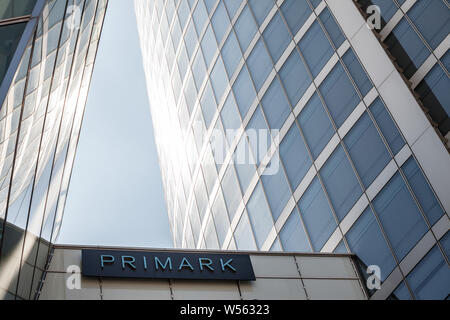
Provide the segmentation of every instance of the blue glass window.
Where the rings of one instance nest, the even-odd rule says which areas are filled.
[[[263,23],[266,17],[271,10],[274,5],[274,1],[272,0],[249,0],[248,2],[255,16],[255,18],[259,26]]]
[[[267,43],[268,49],[272,57],[274,62],[276,63],[286,49],[289,43],[292,39],[286,26],[284,22],[281,17],[280,13],[277,10],[277,12],[269,24],[266,28],[263,33],[263,37],[266,43]]]
[[[224,94],[229,82],[227,76],[223,62],[220,56],[219,56],[213,69],[210,76],[216,99],[218,103],[220,102]]]
[[[339,145],[321,169],[320,173],[323,179],[324,184],[337,216],[340,221],[344,218],[349,211],[360,197],[362,193],[362,190],[356,177],[352,167],[341,145]]]
[[[311,160],[309,156],[299,130],[296,124],[294,123],[284,138],[280,145],[280,155],[286,169],[287,175],[289,180],[291,184],[292,189],[295,191],[297,187],[310,168],[312,164]]]
[[[303,54],[308,65],[314,78],[316,77],[325,65],[329,60],[333,54],[333,50],[328,40],[320,26],[316,20],[303,37],[299,43],[300,50]]]
[[[239,250],[257,250],[256,246],[249,220],[246,212],[244,212],[238,224],[234,233],[235,238],[238,251]]]
[[[225,66],[228,74],[231,79],[239,63],[242,59],[242,56],[240,48],[234,32],[230,32],[230,33],[221,51]]]
[[[247,209],[251,223],[253,227],[255,237],[259,248],[261,248],[269,233],[273,227],[273,222],[267,202],[262,188],[261,183],[258,183],[250,199],[247,204]]]
[[[205,60],[205,61],[207,68],[208,68],[211,63],[214,56],[217,50],[217,44],[211,25],[209,25],[206,32],[205,33],[201,42],[201,46]]]
[[[328,75],[320,86],[319,89],[330,112],[338,128],[340,127],[358,104],[360,100],[355,89],[347,75],[343,67],[339,62],[336,65]]]
[[[244,9],[235,24],[235,30],[240,44],[243,52],[245,52],[257,31],[257,28],[255,22],[247,4]]]
[[[186,31],[185,38],[185,43],[189,59],[191,59],[195,49],[198,42],[197,34],[196,33],[194,26],[193,21],[191,20]]]
[[[224,0],[226,6],[229,14],[230,18],[233,19],[242,2],[242,0]]]
[[[411,296],[408,289],[403,281],[402,281],[400,285],[396,288],[393,294],[395,300],[411,300]]]
[[[266,154],[271,144],[271,140],[267,125],[262,112],[260,106],[258,106],[253,115],[247,126],[247,130],[246,131],[249,137],[249,143],[250,143],[257,166],[259,166],[260,162]],[[265,137],[267,141],[262,141],[264,132],[266,132]],[[265,146],[263,143],[265,142]],[[259,131],[264,130],[266,131]]]
[[[262,105],[268,122],[271,129],[281,129],[281,128],[289,114],[291,109],[290,108],[284,92],[278,77],[277,76],[267,90],[262,100]]]
[[[222,193],[219,188],[218,193],[211,208],[218,237],[220,248],[223,245],[226,238],[227,233],[230,228],[230,222],[228,218],[227,212],[224,200]]]
[[[450,117],[450,90],[447,88],[450,88],[450,79],[440,65],[436,64],[424,79],[426,83],[431,90],[434,96],[445,111],[448,117]],[[450,53],[446,52],[448,53],[441,59],[445,66],[446,60],[450,61]]]
[[[333,216],[327,200],[320,183],[316,176],[298,203],[301,214],[312,243],[313,248],[315,252],[319,252],[329,238],[337,226],[336,222]]]
[[[193,14],[193,18],[196,28],[198,35],[199,33],[200,35],[208,20],[208,14],[206,10],[206,8],[203,1],[198,1],[198,3]],[[170,17],[169,20],[170,22]]]
[[[281,10],[294,37],[300,29],[308,18],[312,13],[312,11],[307,2],[308,1],[289,0],[285,0],[281,6]]]
[[[210,14],[218,0],[203,0],[206,6],[208,13],[209,14]]]
[[[244,194],[248,187],[252,179],[256,172],[256,168],[254,164],[255,162],[253,159],[252,152],[248,144],[246,134],[244,134],[239,142],[234,155],[234,161],[236,170],[241,187]]]
[[[372,85],[366,74],[354,53],[351,48],[343,55],[343,60],[362,96],[363,97],[369,92],[372,87]]]
[[[396,264],[392,254],[381,232],[380,228],[370,207],[367,207],[346,235],[347,241],[351,252],[357,255],[366,266],[375,265],[379,265],[381,272],[381,281],[384,281],[394,268]]]
[[[281,166],[278,166],[278,171],[274,174],[263,174],[261,178],[267,197],[273,215],[274,221],[277,221],[288,201],[292,195],[283,169]],[[268,167],[272,168],[275,164],[272,162]]]
[[[340,242],[333,252],[333,253],[340,254],[347,254],[348,252],[348,251],[345,245],[344,241],[341,240]]]
[[[254,81],[256,89],[259,92],[265,81],[268,76],[273,69],[273,65],[269,55],[266,49],[262,39],[260,39],[255,46],[252,51],[247,60],[247,65]]]
[[[393,30],[392,32],[398,40],[404,50],[412,61],[416,68],[420,67],[430,54],[430,51],[426,47],[415,31],[414,31],[409,23],[406,18],[402,18],[401,20]]]
[[[450,18],[448,5],[445,4],[444,1],[417,1],[415,4],[407,13],[429,45],[435,50],[441,42],[447,37],[450,32]]]
[[[402,167],[404,173],[416,197],[429,221],[431,225],[434,225],[444,213],[429,185],[422,172],[415,161],[414,157],[410,157],[405,163]]]
[[[311,83],[311,79],[303,62],[297,50],[293,50],[293,51],[284,64],[279,73],[281,80],[286,90],[289,99],[294,109],[300,99],[309,87]]]
[[[427,231],[427,227],[419,211],[400,174],[396,173],[386,186],[380,192],[374,200],[373,203],[375,210],[378,214],[384,229],[399,260],[402,260],[406,255],[417,243]]]
[[[335,132],[335,131],[317,93],[315,93],[299,115],[298,120],[303,131],[306,140],[310,148],[312,155],[316,159],[328,143]]]
[[[339,48],[342,43],[343,43],[345,39],[339,27],[330,12],[328,8],[327,7],[320,13],[319,18],[323,24],[333,43],[335,47],[335,48]]]
[[[241,121],[235,101],[231,92],[222,108],[221,112],[221,116],[224,128],[226,132],[227,139],[230,145],[234,139],[235,135],[234,134],[234,130],[239,128],[241,125]]]
[[[280,239],[284,249],[284,251],[291,252],[311,252],[311,248],[308,240],[306,234],[306,232],[300,219],[300,216],[297,209],[295,208],[290,215],[280,232]]]
[[[435,246],[412,271],[408,276],[407,280],[414,294],[416,299],[423,300],[443,300],[448,299],[450,284],[450,269],[437,246]]]
[[[226,32],[230,25],[230,22],[226,10],[222,1],[220,1],[218,6],[211,20],[211,23],[214,29],[215,34],[216,34],[217,41],[219,44],[222,40]]]
[[[391,149],[393,154],[397,154],[401,150],[405,144],[405,142],[399,132],[394,122],[389,114],[380,98],[377,98],[370,107],[370,110],[376,121],[383,135]]]
[[[192,69],[195,81],[197,88],[201,88],[201,86],[206,76],[206,68],[204,63],[203,56],[201,50],[198,50],[195,58],[193,63],[193,67]]]
[[[235,94],[237,104],[242,118],[246,118],[245,117],[249,109],[256,97],[256,93],[250,78],[250,76],[246,66],[244,65],[239,75],[233,85],[233,90]]]
[[[345,144],[364,185],[367,189],[370,185],[389,162],[391,158],[380,136],[368,114],[364,113],[344,139]]]
[[[221,185],[224,191],[224,196],[226,204],[228,209],[230,221],[232,221],[235,215],[242,197],[240,190],[239,183],[233,166],[232,164],[228,166],[223,178]]]
[[[205,122],[206,128],[209,128],[217,108],[216,107],[216,101],[215,103],[213,92],[210,84],[208,81],[208,83],[203,94],[201,101],[201,105]]]

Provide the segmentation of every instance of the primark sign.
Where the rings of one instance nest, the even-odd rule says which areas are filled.
[[[135,278],[172,279],[213,280],[231,280],[254,281],[255,277],[253,269],[249,255],[243,254],[214,254],[210,253],[172,252],[128,251],[104,250],[82,249],[82,275],[90,277]]]

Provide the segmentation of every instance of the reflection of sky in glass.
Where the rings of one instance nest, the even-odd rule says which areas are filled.
[[[172,246],[157,157],[143,71],[133,6],[127,1],[110,0],[95,67],[82,131],[68,197],[62,230],[58,242],[63,243],[128,246],[168,247]]]

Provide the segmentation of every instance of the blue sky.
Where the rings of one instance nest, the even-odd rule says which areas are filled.
[[[58,243],[119,246],[160,247],[171,247],[172,244],[153,132],[134,11],[132,1],[110,0],[92,81],[66,205],[63,223]]]

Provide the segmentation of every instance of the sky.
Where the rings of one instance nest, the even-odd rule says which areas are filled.
[[[66,244],[166,248],[172,247],[172,243],[152,125],[134,10],[132,1],[110,0],[107,11],[90,89],[76,157],[69,189],[62,227],[57,243]]]

